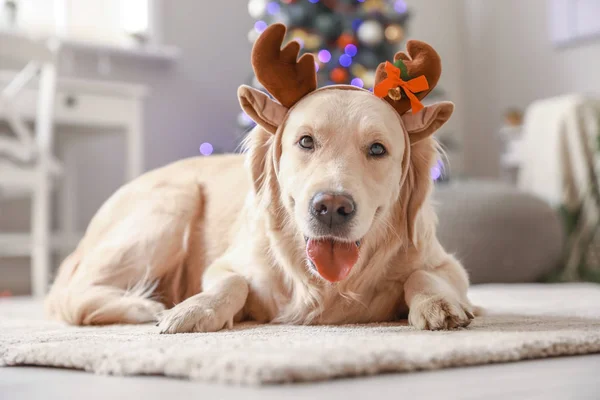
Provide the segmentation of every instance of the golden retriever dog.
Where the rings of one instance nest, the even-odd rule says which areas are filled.
[[[441,246],[436,236],[436,214],[430,198],[433,183],[429,173],[439,154],[432,134],[452,116],[453,103],[444,102],[430,105],[417,112],[405,112],[427,93],[380,98],[369,91],[349,86],[337,85],[317,89],[313,59],[305,55],[296,61],[299,48],[294,42],[281,49],[286,27],[276,24],[268,28],[255,43],[252,57],[256,75],[278,102],[254,88],[243,86],[237,91],[243,109],[258,123],[245,140],[245,154],[192,158],[149,172],[119,189],[96,213],[77,249],[62,263],[45,305],[52,317],[77,325],[157,322],[161,333],[210,332],[227,328],[240,321],[293,324],[336,324],[382,322],[405,318],[417,329],[449,329],[468,326],[475,315],[467,297],[468,277],[462,265]],[[425,43],[412,41],[408,45],[408,54],[399,53],[394,61],[403,60],[411,76],[424,75],[431,91],[441,73],[438,54]],[[383,64],[378,71],[378,83],[387,76]]]

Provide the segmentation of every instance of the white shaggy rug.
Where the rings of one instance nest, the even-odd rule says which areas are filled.
[[[232,330],[206,334],[159,335],[156,326],[70,327],[44,320],[40,304],[26,299],[0,299],[0,365],[31,365],[80,369],[102,374],[131,375],[150,374],[206,381],[214,381],[241,384],[258,384],[311,381],[388,372],[403,372],[522,360],[526,359],[600,352],[600,285],[571,284],[567,285],[500,285],[480,286],[472,289],[471,298],[477,304],[488,308],[489,316],[477,318],[468,329],[448,332],[424,332],[415,330],[404,323],[354,326],[239,326]]]

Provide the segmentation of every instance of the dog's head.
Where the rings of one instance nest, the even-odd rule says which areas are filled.
[[[268,28],[257,41],[253,50],[253,64],[257,77],[279,102],[273,100],[261,91],[245,86],[240,87],[238,94],[243,109],[263,130],[252,133],[249,158],[256,191],[268,190],[284,214],[283,221],[294,226],[298,240],[304,240],[308,259],[322,277],[333,282],[345,279],[358,259],[361,242],[389,222],[391,213],[401,208],[408,240],[413,240],[415,218],[425,196],[414,196],[401,189],[410,184],[410,191],[423,191],[418,182],[429,187],[429,159],[421,163],[427,171],[416,175],[411,169],[422,155],[414,151],[416,144],[425,140],[449,118],[453,110],[453,103],[440,103],[425,107],[416,113],[406,113],[409,99],[394,100],[387,97],[383,100],[368,91],[349,86],[338,85],[317,89],[313,56],[305,55],[296,61],[299,48],[294,41],[281,50],[286,27],[276,24]],[[416,70],[426,62],[433,63],[433,72],[425,68],[429,87],[426,93],[416,94],[422,98],[432,89],[439,77],[439,58],[433,49],[420,42],[411,42],[419,48],[408,57],[401,53],[397,57]],[[386,77],[382,64],[377,73],[379,82]],[[407,203],[397,208],[399,202]]]

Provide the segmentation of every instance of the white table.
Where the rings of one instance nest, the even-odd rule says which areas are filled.
[[[126,153],[126,179],[130,180],[140,175],[144,170],[143,147],[143,102],[148,90],[145,86],[126,83],[65,78],[59,78],[54,112],[55,132],[59,135],[62,127],[78,127],[85,128],[85,132],[104,132],[108,130],[122,132],[126,137],[127,148]],[[72,251],[81,236],[76,230],[75,218],[77,206],[75,180],[72,172],[76,170],[73,160],[61,160],[64,164],[65,174],[60,186],[60,233],[52,237],[53,251]],[[0,245],[4,248],[9,248],[13,256],[28,256],[31,250],[31,238],[29,234],[14,234],[6,237]],[[17,107],[24,119],[34,122],[36,109],[36,86],[25,88],[18,98]],[[11,71],[0,71],[0,88],[16,73]]]
[[[126,83],[102,81],[96,81],[68,78],[58,78],[58,91],[55,103],[55,111],[54,118],[56,130],[59,131],[61,126],[79,126],[104,129],[119,129],[125,132],[127,140],[127,177],[132,178],[138,176],[143,170],[143,144],[142,119],[143,115],[142,104],[148,90],[145,86]],[[27,119],[34,121],[36,106],[36,96],[35,87],[24,90],[17,103],[20,113]],[[0,85],[10,81],[10,77],[14,76],[14,72],[0,71]]]

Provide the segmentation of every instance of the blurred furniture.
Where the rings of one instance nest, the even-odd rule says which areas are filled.
[[[143,102],[147,94],[146,86],[120,82],[102,81],[59,77],[57,81],[57,90],[54,108],[54,119],[57,130],[62,126],[70,126],[119,131],[125,135],[127,145],[126,180],[139,176],[143,171]],[[39,87],[34,86],[26,88],[16,102],[21,114],[25,120],[34,120],[37,110],[36,99]],[[9,81],[14,75],[14,71],[0,71],[0,83]]]
[[[518,176],[522,161],[522,126],[507,126],[502,127],[499,132],[502,145],[503,146],[500,159],[500,168],[502,181],[513,185],[517,183]]]
[[[582,95],[566,95],[534,102],[527,110],[524,126],[521,169],[518,178],[518,184],[521,189],[543,199],[562,215],[567,237],[567,252],[566,265],[557,278],[563,280],[590,280],[600,282],[600,98]]]
[[[144,170],[143,151],[143,102],[148,90],[144,86],[118,82],[84,80],[60,77],[55,81],[56,90],[52,90],[53,102],[43,108],[49,117],[53,119],[54,128],[58,132],[64,127],[75,127],[80,135],[114,131],[124,134],[126,141],[126,164],[125,179],[129,180],[140,175]],[[48,257],[32,257],[32,291],[37,295],[44,295],[48,284],[51,267],[48,259],[51,251],[72,251],[82,235],[77,231],[75,217],[77,213],[76,182],[78,160],[70,153],[63,160],[64,173],[61,179],[58,207],[60,233],[50,235],[50,225],[46,226],[43,231],[48,233],[50,240],[42,240],[44,252]],[[14,109],[18,110],[21,122],[34,123],[39,132],[38,115],[43,111],[38,100],[46,90],[44,82],[42,78],[23,83],[19,94],[12,102]],[[31,234],[18,234],[4,235],[0,240],[0,256],[33,256],[34,244],[39,242],[35,238],[35,229]],[[0,71],[0,87],[14,81],[18,73],[14,71]],[[12,37],[26,40],[22,35],[12,36],[5,32],[0,32],[0,46],[3,38]],[[0,167],[0,182],[3,176],[11,176],[13,181],[20,181],[16,174],[5,174]],[[36,216],[32,213],[32,224],[42,224]],[[14,49],[14,46],[2,46],[2,49]],[[7,57],[12,57],[12,52],[9,51]]]
[[[452,181],[442,185],[437,185],[434,193],[439,219],[438,236],[442,245],[464,263],[472,283],[501,283],[536,282],[545,277],[560,265],[563,255],[564,234],[558,213],[543,200],[519,190],[512,185],[481,181]]]
[[[49,276],[50,264],[50,203],[52,180],[60,171],[59,163],[52,157],[53,135],[53,121],[52,117],[55,99],[57,46],[49,41],[37,41],[16,35],[2,34],[0,38],[0,57],[26,63],[26,66],[9,81],[1,82],[0,87],[4,87],[0,95],[0,118],[8,122],[12,135],[5,134],[0,137],[0,188],[3,196],[18,196],[29,193],[32,197],[31,222],[31,238],[30,243],[32,292],[36,295],[42,295],[45,291]],[[31,131],[19,109],[18,99],[25,86],[39,76],[39,88],[32,100],[34,104],[34,111],[32,118],[35,123],[35,133]],[[0,256],[13,255],[15,245],[13,236],[0,235]]]

